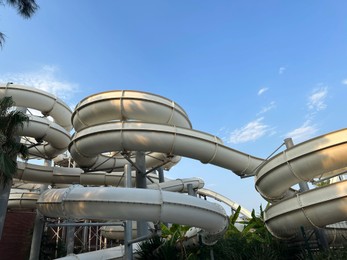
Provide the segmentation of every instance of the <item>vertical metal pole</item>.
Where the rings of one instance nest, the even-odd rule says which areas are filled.
[[[67,226],[66,229],[66,245],[67,255],[72,254],[74,249],[74,237],[75,227],[73,226]],[[73,223],[73,221],[71,220],[68,222]]]
[[[124,245],[125,247],[125,259],[128,260],[132,260],[133,258],[133,245],[130,243],[128,242],[132,240],[132,220],[126,220],[125,223]],[[126,164],[124,167],[125,179],[126,186],[127,188],[131,188],[132,184],[131,166],[130,164]]]
[[[165,182],[164,170],[163,167],[159,167],[157,171],[158,171],[159,183],[161,183]],[[168,226],[168,223],[166,223],[162,222],[163,225]]]
[[[145,153],[143,151],[139,151],[137,152],[136,153],[136,165],[138,169],[136,172],[136,188],[142,188],[146,189],[147,188],[146,177],[145,173],[146,173],[145,157]],[[137,237],[147,236],[149,232],[147,222],[142,220],[138,220],[140,221],[137,221]]]
[[[92,228],[90,225],[89,230],[88,245],[88,251],[91,251],[91,244],[92,234],[91,236],[92,229],[90,228]]]
[[[210,260],[214,260],[214,253],[213,248],[210,248]]]
[[[87,251],[88,235],[88,228],[89,227],[85,226],[83,228],[83,251],[85,252]],[[87,220],[85,220],[84,223],[87,223]]]
[[[164,175],[164,172],[163,167],[161,167],[158,169],[159,181],[161,183],[165,181]]]
[[[44,226],[44,224],[43,215],[37,210],[36,209],[36,214],[32,239],[30,253],[29,260],[34,260],[39,259],[40,253],[41,243]],[[40,186],[40,193],[42,194],[48,187],[48,186],[49,185],[45,184]],[[51,160],[45,160],[44,162],[44,166],[51,166]]]
[[[145,158],[145,153],[141,151],[137,151],[139,152],[136,152],[136,165],[138,169],[136,172],[136,188],[147,188],[146,175],[145,176],[146,171]]]

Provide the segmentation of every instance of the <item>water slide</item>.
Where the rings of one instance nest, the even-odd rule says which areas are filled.
[[[0,98],[11,95],[18,106],[35,109],[42,112],[42,117],[31,115],[29,125],[17,134],[26,136],[25,141],[31,144],[30,153],[33,158],[53,159],[68,148],[73,159],[79,168],[71,168],[40,166],[22,162],[18,164],[17,178],[24,181],[38,183],[98,185],[114,185],[123,180],[120,173],[127,162],[135,160],[136,151],[146,151],[146,169],[150,170],[162,166],[167,169],[178,163],[180,155],[228,169],[242,177],[255,176],[257,189],[261,195],[273,204],[266,212],[266,225],[273,234],[282,238],[287,238],[293,235],[290,230],[293,226],[308,225],[321,227],[346,219],[346,182],[342,182],[306,192],[289,192],[291,187],[299,182],[310,180],[315,177],[334,176],[345,171],[347,162],[345,152],[346,130],[342,130],[319,137],[295,146],[265,161],[261,159],[238,151],[224,145],[219,138],[193,129],[186,113],[179,105],[161,96],[135,91],[112,91],[93,95],[82,100],[76,107],[73,113],[61,100],[46,92],[22,86],[5,84],[0,86]],[[153,212],[142,217],[146,220],[153,221],[159,220],[189,225],[193,224],[204,229],[206,243],[212,243],[222,235],[227,223],[224,210],[216,204],[196,198],[161,190],[139,189],[131,196],[133,189],[119,189],[112,187],[87,187],[74,186],[64,189],[49,189],[39,199],[38,208],[43,214],[52,217],[107,218],[138,219],[142,218],[133,210],[133,204],[146,209],[153,208]],[[109,212],[106,200],[115,208],[124,207],[124,215],[113,215],[118,213]],[[103,204],[102,209],[103,214],[96,214],[92,208]],[[70,119],[76,132],[70,140],[71,123]],[[214,196],[211,192],[200,190],[200,194],[208,194]],[[110,198],[108,194],[118,195],[117,199]],[[22,201],[17,193],[15,203]],[[214,194],[217,200],[224,199]],[[83,209],[78,209],[77,205],[83,205]]]
[[[33,109],[41,112],[43,116],[31,115],[29,124],[18,131],[18,135],[24,136],[23,141],[31,146],[29,151],[31,158],[42,158],[51,160],[65,151],[68,145],[74,161],[80,168],[69,168],[35,165],[25,162],[18,162],[17,180],[36,183],[49,183],[55,185],[76,183],[86,185],[119,185],[124,177],[118,171],[124,170],[124,165],[135,158],[135,151],[146,151],[146,169],[154,169],[159,166],[169,169],[179,161],[179,156],[188,156],[205,162],[223,166],[224,150],[234,153],[243,160],[242,164],[237,164],[235,170],[242,174],[249,174],[260,160],[223,146],[221,140],[213,136],[193,130],[186,114],[177,104],[162,97],[146,93],[131,91],[113,91],[92,96],[80,102],[72,116],[72,121],[76,131],[70,144],[70,132],[72,128],[68,120],[71,116],[71,111],[61,100],[46,92],[18,85],[0,85],[0,98],[11,95],[17,106]],[[207,244],[212,244],[222,236],[228,224],[228,219],[221,205],[190,196],[164,190],[186,191],[187,183],[192,184],[194,188],[201,188],[204,184],[199,180],[186,179],[163,183],[159,190],[155,184],[151,189],[132,189],[108,187],[84,187],[75,185],[64,189],[49,189],[38,198],[39,194],[23,187],[29,185],[18,181],[14,184],[23,188],[19,191],[13,190],[9,204],[9,208],[32,208],[37,200],[36,206],[42,214],[49,217],[86,218],[103,220],[120,219],[159,221],[202,227],[203,241]],[[188,145],[193,150],[189,152],[185,151]],[[206,154],[200,151],[205,148]],[[94,209],[101,206],[99,210]]]
[[[256,176],[256,188],[263,197],[273,204],[266,212],[265,217],[265,221],[268,228],[275,236],[282,238],[289,238],[294,236],[300,226],[315,228],[322,228],[328,225],[347,220],[347,181],[341,181],[333,183],[329,185],[303,192],[298,192],[293,196],[287,196],[289,188],[300,182],[313,180],[315,178],[326,178],[336,176],[345,173],[347,169],[347,129],[338,130],[315,138],[299,144],[283,151],[261,165]]]

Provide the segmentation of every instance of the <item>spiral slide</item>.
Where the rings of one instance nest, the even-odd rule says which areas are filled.
[[[212,244],[222,236],[228,225],[228,218],[223,208],[218,204],[171,191],[186,191],[187,184],[192,184],[195,189],[202,188],[203,182],[197,179],[188,179],[164,182],[159,185],[148,184],[148,189],[115,188],[124,184],[124,165],[135,161],[137,151],[145,151],[145,165],[147,173],[159,167],[168,169],[178,163],[181,155],[230,169],[242,176],[252,175],[254,170],[263,160],[240,152],[223,145],[217,137],[191,129],[191,124],[184,110],[174,102],[153,94],[133,91],[114,91],[97,94],[83,100],[77,105],[73,114],[64,102],[50,94],[40,90],[12,84],[0,85],[0,98],[11,95],[17,106],[39,111],[44,116],[30,115],[30,123],[19,131],[18,135],[23,136],[22,141],[28,144],[31,158],[43,158],[47,160],[58,158],[68,147],[73,160],[80,168],[69,168],[34,165],[26,162],[18,162],[15,186],[22,189],[13,189],[9,201],[9,208],[31,208],[36,206],[43,215],[49,217],[108,220],[120,219],[127,220],[161,221],[198,227],[202,229],[201,235],[204,243]],[[78,184],[94,186],[114,186],[112,187],[84,187],[76,185],[60,189],[49,189],[41,194],[32,191],[39,187],[26,182],[54,184],[58,186],[62,184]],[[71,128],[70,117],[76,132],[71,139],[70,134]],[[146,175],[152,182],[156,177],[150,173]]]
[[[339,175],[346,172],[347,168],[347,129],[342,129],[307,141],[292,147],[275,156],[266,162],[260,167],[256,177],[256,188],[265,199],[272,202],[272,206],[266,211],[265,220],[268,229],[276,236],[280,238],[290,238],[295,236],[298,231],[298,227],[302,226],[306,228],[321,228],[347,219],[347,181],[341,181],[333,183],[329,185],[303,192],[298,192],[293,196],[288,196],[288,190],[291,186],[300,182],[313,180],[313,178],[327,178]],[[346,223],[341,223],[341,229],[346,230]],[[330,239],[336,239],[336,234]]]
[[[37,110],[42,113],[42,117],[31,115],[29,125],[17,133],[30,146],[29,153],[32,158],[43,158],[49,160],[59,157],[68,148],[72,159],[79,168],[71,168],[42,166],[19,162],[16,185],[23,190],[12,190],[9,207],[33,207],[35,202],[38,209],[44,216],[53,217],[110,220],[118,219],[131,220],[162,221],[195,226],[203,229],[203,239],[206,244],[212,244],[221,237],[227,226],[228,220],[223,208],[217,204],[172,191],[186,190],[184,183],[193,184],[201,196],[208,196],[237,207],[238,205],[218,194],[202,188],[203,184],[200,180],[171,181],[158,184],[148,184],[148,189],[115,188],[124,186],[123,165],[136,161],[137,152],[144,152],[147,177],[154,183],[158,182],[157,177],[149,172],[160,167],[169,169],[179,162],[181,156],[187,157],[228,169],[242,177],[255,176],[256,188],[264,198],[271,202],[272,206],[266,212],[266,225],[273,234],[282,238],[288,238],[295,234],[293,230],[299,226],[323,227],[346,219],[347,213],[346,203],[347,185],[346,181],[301,193],[292,191],[291,187],[299,182],[311,180],[316,177],[336,176],[346,171],[347,161],[346,154],[347,130],[342,130],[319,137],[295,146],[265,161],[225,146],[219,138],[193,129],[186,113],[180,106],[172,101],[157,95],[135,91],[112,91],[96,94],[83,99],[76,107],[73,113],[64,102],[50,94],[40,90],[18,85],[0,85],[0,98],[10,95],[18,106]],[[84,187],[76,185],[61,189],[49,189],[40,195],[27,188],[23,181],[32,183],[65,184],[79,184],[94,187]],[[76,132],[70,137],[71,126],[70,119]],[[247,217],[249,211],[243,210],[242,214]],[[136,163],[132,163],[134,171]]]

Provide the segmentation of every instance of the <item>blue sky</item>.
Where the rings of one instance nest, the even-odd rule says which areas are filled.
[[[37,1],[41,9],[29,20],[22,19],[12,7],[0,6],[0,31],[6,34],[6,41],[0,53],[0,82],[14,82],[41,88],[56,94],[73,107],[84,97],[98,92],[116,89],[129,89],[151,92],[174,100],[186,110],[195,129],[219,136],[228,146],[256,156],[265,158],[283,143],[283,138],[290,137],[297,143],[319,135],[345,127],[346,119],[345,109],[347,89],[347,17],[345,13],[347,6],[346,1],[199,1],[195,0],[159,1],[122,1],[57,0],[53,1]],[[217,191],[250,209],[259,207],[264,202],[255,190],[253,179],[241,179],[228,170],[187,159],[183,160],[167,174],[172,178],[201,177],[206,181],[206,187]]]

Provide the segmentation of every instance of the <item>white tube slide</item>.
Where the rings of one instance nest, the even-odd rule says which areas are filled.
[[[54,119],[57,124],[61,126],[68,131],[72,130],[72,126],[70,120],[72,112],[70,108],[61,100],[53,95],[47,92],[34,88],[13,84],[0,84],[0,99],[4,97],[11,97],[17,106],[28,108],[32,108],[42,112],[42,114],[46,116],[50,116]]]
[[[256,174],[256,188],[263,197],[274,204],[266,211],[265,217],[266,225],[273,234],[280,237],[288,237],[292,235],[291,229],[303,225],[322,227],[346,219],[346,182],[342,181],[314,190],[293,195],[289,188],[302,181],[309,181],[313,178],[335,176],[347,171],[347,128],[318,137],[290,148],[266,161],[238,151],[224,145],[220,139],[215,136],[194,130],[185,111],[177,104],[163,97],[144,92],[132,91],[111,91],[89,96],[77,105],[74,113],[59,99],[43,91],[12,84],[2,84],[0,88],[0,97],[12,96],[17,105],[42,111],[44,116],[52,116],[54,123],[44,118],[32,116],[29,124],[20,134],[44,141],[30,150],[31,155],[49,159],[63,152],[68,146],[70,153],[77,165],[88,171],[120,171],[127,162],[123,155],[134,161],[136,151],[145,151],[147,169],[163,166],[168,169],[179,161],[179,155],[199,160],[204,163],[210,163],[230,170],[240,176],[251,176]],[[46,191],[41,197],[38,205],[43,214],[49,216],[106,219],[126,219],[170,222],[201,227],[213,236],[204,236],[208,243],[224,232],[226,217],[217,205],[193,197],[159,190],[143,190],[102,187],[98,188],[87,188],[75,187],[70,189]],[[116,173],[95,172],[85,173],[80,169],[68,169],[60,167],[48,167],[19,163],[17,177],[22,180],[40,183],[79,183],[87,185],[118,185],[121,177]],[[200,194],[209,196],[237,207],[238,206],[219,194],[206,190],[200,190]],[[163,184],[169,190],[186,189],[186,185],[177,180],[175,185]],[[69,133],[71,127],[70,116],[76,131],[71,143]],[[148,185],[154,189],[159,188],[158,184]],[[240,212],[247,217],[249,211]],[[202,186],[200,182],[195,182],[196,187]],[[25,202],[18,198],[15,203]]]
[[[119,246],[106,249],[84,253],[76,255],[77,254],[72,254],[65,257],[59,258],[56,259],[59,260],[94,260],[98,259],[103,260],[123,260],[125,251],[123,245]]]
[[[214,191],[208,189],[202,188],[196,191],[200,195],[210,197],[216,200],[224,203],[230,207],[234,210],[238,210],[236,209],[240,206],[239,204],[220,194]],[[243,207],[241,207],[240,213],[245,217],[249,219],[253,218],[252,217],[252,215],[250,211]]]
[[[293,185],[303,181],[309,181],[315,178],[334,176],[338,175],[346,171],[347,167],[347,128],[320,136],[292,147],[273,157],[261,166],[256,176],[256,189],[261,193],[263,197],[275,203],[265,212],[265,221],[268,228],[275,236],[282,238],[288,238],[299,232],[300,226],[313,228],[316,227],[321,228],[340,221],[346,220],[347,216],[347,181],[342,181],[304,192],[298,193],[294,196],[284,198],[289,188]]]
[[[167,191],[176,192],[187,193],[188,191],[188,185],[192,185],[193,190],[194,189],[200,189],[204,186],[204,182],[202,179],[196,178],[186,178],[182,179],[170,180],[168,179],[164,181],[166,182],[148,184],[147,187],[149,189],[159,189]]]
[[[137,121],[163,124],[174,125],[186,128],[192,128],[192,127],[187,114],[178,104],[161,96],[145,92],[126,90],[116,90],[92,95],[82,100],[76,107],[72,117],[73,124],[76,131],[79,131],[87,127],[101,123],[115,120],[120,121]]]
[[[204,241],[207,245],[213,243],[222,236],[228,225],[228,219],[224,210],[219,204],[209,202],[195,197],[182,194],[157,190],[103,187],[91,187],[71,186],[69,189],[47,190],[41,195],[37,203],[37,208],[44,216],[80,219],[117,220],[121,219],[126,220],[143,220],[155,222],[159,221],[199,227],[205,230]]]
[[[9,198],[8,205],[8,209],[15,210],[20,210],[35,209],[36,207],[36,203],[40,195],[38,192],[33,192],[26,190],[17,189],[13,190],[12,188]]]
[[[35,139],[34,145],[28,144],[32,146],[29,150],[29,156],[48,159],[52,159],[63,152],[66,151],[71,139],[69,132],[72,128],[70,120],[72,112],[68,106],[62,101],[53,95],[41,90],[13,84],[0,84],[0,98],[11,96],[16,105],[16,106],[39,110],[46,117],[39,117],[33,115],[29,116],[29,121],[28,125],[25,124],[23,128],[18,130],[18,135]],[[47,116],[51,116],[55,122],[48,120]]]
[[[153,151],[168,154],[174,154],[199,160],[204,163],[210,163],[228,169],[241,176],[254,174],[254,170],[260,165],[263,160],[237,151],[221,144],[221,141],[214,136],[201,132],[173,126],[146,123],[124,122],[117,123],[111,122],[90,127],[82,130],[75,134],[69,148],[71,155],[81,167],[91,167],[96,164],[102,164],[106,167],[113,167],[117,165],[117,161],[110,160],[106,161],[98,155],[106,152],[117,151]]]
[[[300,226],[307,227],[315,227],[322,228],[329,224],[345,221],[347,216],[347,181],[342,181],[323,187],[297,194],[297,196],[284,200],[279,203],[273,205],[266,211],[265,220],[267,227],[271,233],[280,238],[288,238],[298,233]]]
[[[282,197],[290,187],[302,181],[310,181],[317,177],[332,176],[340,174],[347,170],[347,128],[320,136],[292,147],[275,156],[261,166],[258,171],[255,180],[257,190],[261,193],[263,197],[272,200],[281,199]]]
[[[53,158],[66,151],[68,146],[70,142],[70,134],[62,127],[46,118],[42,118],[35,116],[29,116],[29,123],[22,128],[18,130],[18,136],[28,136],[39,140],[46,141],[41,144],[35,146],[29,149],[29,155],[36,157],[45,158]]]
[[[235,150],[223,145],[221,140],[215,136],[190,129],[191,125],[185,111],[173,102],[162,97],[144,92],[130,91],[112,91],[90,96],[79,103],[76,107],[72,120],[76,132],[69,147],[70,153],[80,167],[96,170],[95,166],[102,165],[111,169],[119,165],[116,159],[103,156],[105,152],[142,151],[158,152],[170,155],[179,155],[199,160],[204,163],[209,163],[229,169],[242,176],[255,174],[254,170],[258,167],[263,160]]]

